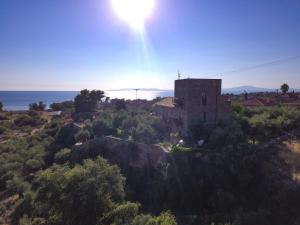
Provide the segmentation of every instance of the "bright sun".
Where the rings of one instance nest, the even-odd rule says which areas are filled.
[[[143,28],[144,23],[146,19],[150,16],[155,4],[155,0],[112,0],[112,5],[115,11],[119,17],[127,22],[133,29],[137,29],[138,30]]]

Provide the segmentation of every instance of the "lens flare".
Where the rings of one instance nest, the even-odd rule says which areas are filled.
[[[155,0],[112,0],[112,4],[113,8],[118,16],[123,20],[125,21],[134,29],[141,30],[144,26],[145,20],[150,16],[154,8],[155,4]]]

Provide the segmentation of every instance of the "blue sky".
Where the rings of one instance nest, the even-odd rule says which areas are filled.
[[[276,88],[283,82],[287,82],[293,87],[300,87],[300,57],[280,63],[252,70],[235,73],[223,73],[223,72],[296,56],[300,56],[300,0],[254,0],[250,1],[234,0],[157,0],[152,16],[147,20],[143,33],[133,30],[115,14],[111,6],[111,0],[0,0],[0,90],[56,90],[105,89],[140,87],[173,89],[173,80],[177,78],[177,69],[181,71],[182,77],[222,78],[224,88],[245,85],[252,85],[261,87]]]

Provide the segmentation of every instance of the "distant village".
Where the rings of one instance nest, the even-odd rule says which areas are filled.
[[[242,94],[222,94],[222,79],[198,79],[188,78],[186,79],[179,79],[174,81],[174,97],[157,98],[151,101],[141,100],[127,100],[126,103],[127,107],[135,107],[147,109],[151,109],[155,113],[161,116],[172,125],[174,131],[178,132],[182,135],[187,133],[189,125],[200,120],[204,122],[205,124],[213,126],[221,121],[225,121],[231,118],[231,104],[234,102],[248,108],[261,107],[285,106],[300,109],[300,93],[289,92],[289,86],[286,84],[283,85],[281,92],[265,92],[247,93],[246,91]],[[118,99],[112,99],[109,104],[114,106]]]
[[[294,92],[266,92],[250,93],[246,93],[238,95],[224,95],[224,98],[237,101],[243,106],[248,107],[261,107],[259,106],[269,107],[281,105],[285,105],[289,107],[294,107],[300,109],[300,93],[297,93],[293,91]]]

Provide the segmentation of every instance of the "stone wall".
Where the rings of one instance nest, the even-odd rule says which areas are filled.
[[[175,99],[181,103],[183,108],[187,115],[186,120],[184,123],[187,129],[189,124],[199,120],[202,120],[209,124],[213,124],[218,121],[221,109],[221,79],[185,79],[181,80],[175,80]]]
[[[223,99],[221,93],[222,79],[184,79],[175,81],[175,96],[172,102],[170,104],[169,97],[155,104],[153,108],[155,112],[161,116],[174,127],[174,130],[186,135],[190,125],[198,122],[199,121],[204,121],[208,125],[214,125],[220,121],[224,121],[229,119],[231,115],[230,111],[230,102]]]

